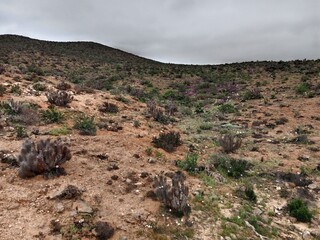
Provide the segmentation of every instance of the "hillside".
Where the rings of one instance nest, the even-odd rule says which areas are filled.
[[[180,65],[159,63],[95,43],[85,42],[63,43],[42,41],[14,35],[1,35],[0,40],[0,201],[1,210],[0,225],[1,239],[109,239],[142,239],[320,239],[319,225],[320,221],[320,126],[320,60],[299,60],[287,62],[252,62],[217,65]],[[48,138],[59,141],[42,150],[41,143],[33,153],[27,138],[37,143]],[[159,176],[165,177],[170,186],[172,181],[178,181],[173,192],[164,193],[165,183],[157,187]],[[161,134],[166,135],[167,139],[161,140]]]

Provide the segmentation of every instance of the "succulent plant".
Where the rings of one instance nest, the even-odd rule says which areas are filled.
[[[63,168],[61,166],[63,163],[71,159],[71,153],[69,149],[63,141],[59,138],[53,141],[49,139],[41,140],[37,143],[29,139],[28,139],[23,143],[22,148],[20,154],[18,158],[19,164],[19,176],[22,178],[28,178],[33,177],[40,174],[43,174],[48,177],[58,175],[56,176],[62,175],[65,173]]]

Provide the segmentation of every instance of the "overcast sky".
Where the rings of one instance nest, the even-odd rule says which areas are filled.
[[[159,61],[176,63],[213,64],[217,63],[264,60],[320,59],[320,0],[153,0],[0,0],[0,34],[18,34],[40,39],[59,41],[72,41],[77,40],[94,41]]]

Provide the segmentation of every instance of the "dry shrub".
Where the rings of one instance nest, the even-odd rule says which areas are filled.
[[[168,124],[170,119],[169,117],[164,114],[163,110],[156,105],[155,101],[152,101],[152,100],[147,103],[147,112],[152,116],[154,120],[163,124]]]

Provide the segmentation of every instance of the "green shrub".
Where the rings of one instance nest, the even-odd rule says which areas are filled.
[[[161,148],[168,152],[173,152],[176,148],[177,147],[181,145],[180,134],[179,132],[169,131],[171,132],[166,133],[162,133],[158,136],[160,137],[154,137],[152,141],[152,142],[157,148]]]
[[[225,103],[225,104],[220,105],[218,108],[219,111],[223,113],[236,113],[237,111],[237,110],[233,105],[229,103]]]
[[[147,147],[149,148],[145,148],[147,149],[145,150],[147,155],[150,156],[152,155],[153,149],[151,147]]]
[[[213,167],[233,178],[239,178],[245,175],[247,170],[251,169],[252,164],[245,160],[239,159],[234,159],[225,154],[217,154],[219,155],[214,155],[208,160],[209,166]]]
[[[34,73],[35,73],[40,76],[43,76],[44,75],[44,71],[38,66],[33,63],[32,64],[28,66],[28,71]]]
[[[302,95],[306,93],[310,90],[310,86],[309,84],[305,82],[301,82],[296,88],[296,93],[300,95]]]
[[[311,212],[309,211],[308,207],[305,202],[300,199],[294,199],[290,201],[287,206],[288,207],[289,215],[297,219],[298,221],[303,222],[310,222],[312,218],[313,217]]]
[[[42,113],[42,117],[45,122],[50,123],[59,123],[63,121],[64,116],[62,112],[58,110],[52,105],[48,109],[43,111]]]
[[[19,85],[12,85],[10,89],[10,93],[14,93],[20,95],[21,95],[22,91]]]
[[[80,131],[78,132],[82,135],[96,135],[96,126],[94,122],[94,117],[90,117],[85,115],[81,115],[83,116],[78,117],[75,122],[74,127],[76,129]]]
[[[213,125],[209,123],[204,123],[202,124],[198,127],[202,130],[211,130],[213,127]]]
[[[202,106],[198,104],[195,108],[195,113],[197,114],[204,113],[204,110]]]
[[[24,138],[28,136],[28,135],[24,127],[20,125],[17,125],[15,128],[17,138]]]
[[[1,84],[0,85],[0,96],[3,96],[5,94],[6,90],[6,89],[5,85]]]
[[[259,99],[263,98],[263,97],[259,88],[257,88],[249,90],[244,93],[243,98],[244,101],[248,100]]]
[[[139,128],[141,125],[141,124],[139,120],[135,120],[133,121],[133,125],[135,128]]]
[[[257,197],[252,186],[251,185],[247,185],[249,186],[246,186],[245,191],[245,193],[244,191],[246,197],[249,201],[256,202],[257,198]]]
[[[192,154],[187,154],[184,161],[177,161],[177,165],[182,169],[191,173],[195,172],[198,166],[197,164],[198,156],[196,153],[190,153]]]
[[[42,84],[38,82],[36,83],[34,83],[33,86],[34,90],[39,91],[45,91],[46,89],[46,85]]]
[[[55,128],[49,131],[49,135],[58,136],[64,135],[68,135],[72,133],[72,129],[71,129],[66,126],[63,126],[59,128]]]

